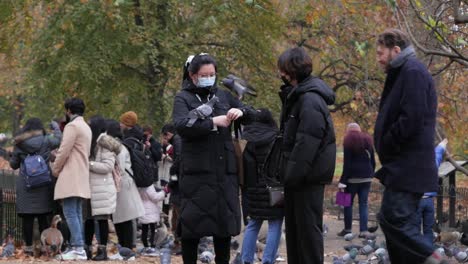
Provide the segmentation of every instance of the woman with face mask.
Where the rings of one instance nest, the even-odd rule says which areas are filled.
[[[231,237],[239,234],[241,226],[240,208],[238,196],[238,180],[236,163],[230,128],[231,123],[237,120],[244,122],[253,117],[254,111],[244,105],[226,90],[219,89],[216,85],[217,73],[217,64],[212,56],[205,54],[201,54],[186,62],[182,89],[175,97],[173,112],[173,120],[178,133],[182,140],[181,161],[179,183],[181,198],[181,210],[177,230],[181,238],[183,259],[184,263],[196,264],[199,239],[206,236],[213,236],[217,264],[223,263],[229,263]],[[193,110],[213,99],[217,98],[212,111],[208,116],[193,118]]]

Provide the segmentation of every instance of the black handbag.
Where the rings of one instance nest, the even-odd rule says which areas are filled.
[[[282,146],[283,139],[282,135],[278,135],[275,139],[271,146],[264,163],[260,173],[261,173],[265,180],[267,184],[267,189],[269,196],[269,205],[272,207],[282,206],[284,203],[284,188],[281,182],[283,175],[282,170],[284,170],[284,164],[283,164],[285,160],[283,155]]]

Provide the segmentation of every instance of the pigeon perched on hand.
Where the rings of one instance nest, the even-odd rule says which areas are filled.
[[[214,105],[219,102],[219,101],[218,97],[214,96],[207,102],[207,103],[203,104],[192,110],[188,113],[188,117],[190,118],[187,124],[185,125],[188,127],[192,127],[195,122],[199,119],[205,119],[209,117],[210,117],[213,112]]]
[[[252,96],[257,96],[256,90],[251,86],[244,80],[232,74],[230,74],[220,82],[230,90],[236,93],[237,94],[239,99],[241,100],[245,94],[248,94]]]

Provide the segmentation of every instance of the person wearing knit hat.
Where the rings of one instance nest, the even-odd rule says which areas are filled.
[[[133,127],[137,124],[138,118],[137,114],[133,111],[127,111],[120,116],[120,122],[122,127],[125,128],[129,128]]]

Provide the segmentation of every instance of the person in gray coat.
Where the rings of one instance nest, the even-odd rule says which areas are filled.
[[[49,226],[47,219],[48,215],[53,211],[53,199],[54,183],[52,182],[48,185],[28,190],[23,177],[21,174],[16,178],[16,209],[18,216],[22,218],[23,224],[23,238],[26,244],[25,253],[32,256],[33,224],[36,217],[38,220],[40,233]],[[37,153],[43,157],[46,162],[48,162],[52,150],[59,147],[61,138],[61,132],[56,122],[50,123],[53,130],[53,135],[47,135],[42,122],[37,118],[30,118],[26,123],[20,132],[14,139],[14,148],[10,160],[10,165],[12,169],[19,169],[24,160],[28,155]]]

